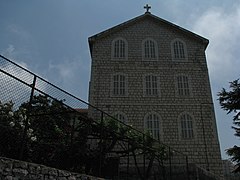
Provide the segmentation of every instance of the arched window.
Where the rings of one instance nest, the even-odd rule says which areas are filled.
[[[121,38],[116,38],[118,39],[113,40],[112,45],[112,58],[115,59],[126,59],[127,57],[127,41],[125,39]]]
[[[175,60],[186,61],[187,59],[186,45],[185,44],[183,41],[179,39],[174,39],[176,40],[172,41],[171,45],[172,59]]]
[[[155,75],[146,75],[143,77],[143,81],[144,95],[147,96],[158,96],[159,94],[159,81],[157,76]]]
[[[190,96],[190,90],[189,77],[185,75],[178,75],[177,77],[176,75],[176,80],[177,94],[180,96]]]
[[[144,125],[145,129],[147,129],[150,133],[154,139],[160,140],[160,116],[156,113],[150,113],[146,115],[144,119]]]
[[[179,120],[180,126],[180,135],[181,139],[193,139],[194,137],[194,126],[192,117],[189,114],[185,113],[181,115],[180,116]]]
[[[124,123],[128,122],[127,121],[127,117],[124,113],[120,112],[116,112],[116,114],[115,112],[113,116],[118,120]]]
[[[158,55],[157,50],[157,44],[153,39],[149,39],[149,38],[145,40],[144,39],[142,46],[143,56],[143,60],[156,60]]]
[[[127,79],[126,75],[122,74],[114,74],[112,77],[112,95],[115,96],[126,96],[127,94]]]

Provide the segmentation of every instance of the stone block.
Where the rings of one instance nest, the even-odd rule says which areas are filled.
[[[29,164],[29,165],[28,169],[30,174],[40,174],[41,170],[41,166],[37,164],[31,164],[33,163]]]
[[[15,167],[13,168],[18,168],[27,169],[28,168],[28,164],[26,162],[18,161],[14,161],[13,166]]]
[[[14,175],[15,176],[19,177],[23,177],[27,176],[28,172],[26,169],[16,168],[15,167],[12,171]]]
[[[68,180],[68,178],[66,177],[58,177],[57,180]]]
[[[45,180],[44,177],[45,176],[39,173],[35,173],[37,174],[28,174],[26,178],[23,179],[25,180]]]
[[[11,176],[7,176],[3,179],[6,180],[13,180],[13,177]]]
[[[71,175],[71,173],[67,171],[59,170],[58,173],[60,177],[67,177]]]

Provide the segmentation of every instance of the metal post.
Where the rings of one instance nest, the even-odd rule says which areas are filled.
[[[172,180],[172,168],[171,155],[171,150],[169,146],[169,172],[170,180]]]
[[[190,180],[189,173],[189,169],[188,156],[186,156],[186,164],[187,176],[187,180]]]
[[[145,167],[146,169],[145,164],[145,136],[143,133],[143,176],[145,180],[146,176],[146,172]]]
[[[127,165],[127,180],[128,180],[129,170],[129,139],[128,142],[128,152]]]
[[[74,112],[72,117],[72,113],[71,115],[73,120],[71,123],[72,123],[71,126],[71,134],[70,145],[70,149],[72,149],[72,146],[74,142],[73,139],[74,139],[75,131],[76,117],[77,119],[76,112]]]
[[[101,113],[101,122],[100,127],[101,125],[100,129],[101,127],[100,134],[100,143],[99,141],[100,147],[100,152],[99,159],[100,157],[99,162],[99,177],[101,177],[102,162],[102,142],[103,134],[102,136],[103,130],[103,117],[104,115],[102,111]]]
[[[34,97],[34,91],[36,83],[36,78],[37,78],[34,74],[33,83],[31,84],[32,90],[31,88],[31,93],[29,102],[26,114],[25,125],[23,132],[22,141],[20,150],[19,159],[22,160],[23,160],[23,155],[24,149],[26,146],[26,139],[28,127],[29,122],[29,118],[32,105],[33,95]]]
[[[71,137],[70,142],[70,147],[69,151],[72,156],[73,152],[73,147],[75,134],[75,130],[76,118],[78,118],[76,114],[76,112],[72,113],[71,114],[71,119],[74,119],[72,120],[74,121],[70,122],[71,126],[71,134],[70,139]],[[72,160],[70,159],[72,158],[68,158],[67,163],[68,161],[67,167],[70,168]],[[65,120],[66,122],[66,119]]]

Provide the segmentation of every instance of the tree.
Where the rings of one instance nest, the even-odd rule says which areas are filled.
[[[0,102],[0,142],[3,146],[0,146],[0,156],[18,159],[21,155],[22,160],[28,161],[53,167],[78,172],[96,175],[100,174],[106,177],[112,178],[118,173],[119,159],[131,156],[134,158],[134,162],[138,172],[139,178],[146,179],[150,176],[154,160],[160,163],[167,157],[166,149],[161,145],[157,143],[152,139],[150,134],[143,134],[126,125],[117,121],[110,117],[99,120],[94,120],[87,117],[82,117],[80,113],[64,104],[64,101],[60,101],[43,95],[36,95],[31,98],[31,102],[24,102],[18,108],[13,102],[3,103]],[[146,162],[146,171],[142,172],[140,166],[143,154],[145,156]]]
[[[78,112],[64,104],[64,100],[60,100],[52,99],[46,96],[38,95],[39,96],[34,96],[29,107],[29,102],[23,103],[16,112],[22,112],[26,112],[28,118],[28,123],[27,140],[28,150],[25,159],[37,163],[42,164],[61,169],[65,169],[79,172],[83,172],[90,153],[87,142],[88,138],[87,137],[91,132],[90,121],[87,123],[81,120],[80,119],[80,115]],[[28,113],[25,111],[30,111]]]
[[[19,151],[21,143],[22,129],[22,125],[21,121],[16,113],[14,112],[13,107],[14,106],[13,102],[2,103],[0,100],[0,145],[1,143],[0,150],[0,156],[10,157],[13,158],[17,158],[19,154]]]
[[[19,107],[15,106],[13,102],[2,103],[0,100],[0,156],[2,156],[17,159],[20,157],[20,153],[23,147],[23,155],[22,160],[43,164],[58,168],[78,171],[82,168],[83,164],[81,161],[85,156],[87,150],[86,137],[87,124],[83,126],[81,122],[73,127],[73,119],[78,115],[76,111],[64,105],[63,101],[59,101],[42,95],[38,95],[33,97],[31,103],[27,102],[22,103]]]
[[[227,111],[227,114],[234,113],[233,120],[233,122],[234,126],[232,127],[235,131],[235,136],[240,137],[240,85],[239,80],[234,80],[236,81],[230,82],[230,90],[227,90],[224,88],[218,93],[220,105],[221,105],[221,108]],[[231,160],[236,163],[236,164],[238,168],[236,168],[235,172],[240,172],[240,147],[236,145],[234,147],[230,148],[227,150],[227,154],[231,156]]]

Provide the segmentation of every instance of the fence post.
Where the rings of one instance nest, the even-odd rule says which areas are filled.
[[[99,164],[99,177],[101,177],[102,171],[102,144],[103,134],[102,136],[103,130],[103,117],[104,115],[102,111],[101,110],[101,115],[100,130],[100,149]]]
[[[172,180],[172,168],[171,155],[171,150],[169,146],[169,172],[170,180]]]
[[[145,134],[143,134],[143,176],[145,180],[146,178],[146,173],[145,160]]]
[[[37,79],[36,75],[34,75],[33,82],[31,85],[32,89],[31,87],[31,93],[29,103],[27,109],[25,122],[25,126],[23,132],[22,141],[20,150],[19,159],[22,160],[23,160],[23,157],[24,149],[26,146],[26,139],[28,127],[29,122],[29,118],[32,105],[32,101],[33,99],[34,93],[36,82],[36,77]]]
[[[190,180],[189,173],[189,169],[188,156],[186,156],[186,164],[187,176],[187,180]]]
[[[75,130],[76,118],[78,118],[77,115],[78,117],[78,113],[76,116],[76,112],[74,112],[70,114],[70,118],[71,116],[70,121],[71,129],[70,142],[70,146],[69,150],[68,150],[71,155],[69,156],[72,158],[68,158],[67,163],[67,168],[70,168],[72,164],[72,161],[73,147],[75,135]],[[66,121],[66,120],[67,119],[63,120]]]
[[[129,170],[129,139],[128,142],[128,151],[127,164],[127,180],[128,180]]]

